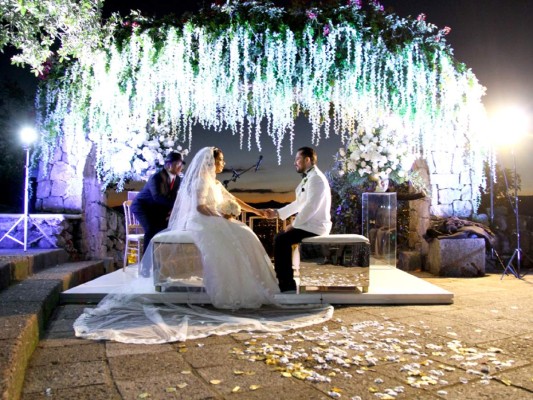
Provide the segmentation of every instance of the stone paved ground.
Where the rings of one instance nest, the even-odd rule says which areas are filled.
[[[65,305],[57,310],[27,369],[22,398],[26,400],[50,399],[331,399],[533,399],[533,275],[527,275],[522,281],[511,276],[489,275],[482,278],[440,278],[417,272],[420,277],[454,293],[454,305],[386,306],[337,306],[332,321],[295,332],[291,331],[280,334],[255,334],[243,333],[163,345],[130,345],[113,342],[97,342],[74,338],[72,323],[85,307],[80,305]]]

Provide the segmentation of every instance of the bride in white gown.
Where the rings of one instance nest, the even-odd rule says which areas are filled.
[[[274,296],[279,290],[273,266],[261,243],[253,231],[246,225],[233,218],[240,214],[240,208],[258,215],[263,213],[231,195],[216,178],[216,173],[222,172],[225,164],[222,150],[215,148],[207,147],[200,150],[191,162],[180,188],[169,222],[169,231],[167,237],[174,232],[178,234],[182,231],[187,231],[192,237],[202,256],[203,276],[203,285],[213,305],[218,308],[232,309],[247,308],[257,308],[264,304],[275,303]],[[150,264],[143,263],[144,270],[152,268]]]
[[[127,343],[163,343],[231,333],[243,330],[254,330],[275,332],[302,327],[323,322],[331,318],[333,311],[331,306],[314,305],[306,306],[282,306],[276,299],[279,289],[272,264],[258,238],[250,228],[231,217],[241,213],[239,208],[261,215],[259,211],[231,195],[216,179],[216,174],[222,171],[224,164],[223,154],[218,148],[207,147],[200,150],[192,161],[181,184],[169,223],[169,228],[160,234],[171,235],[186,231],[191,235],[202,256],[203,286],[215,308],[233,310],[224,312],[191,305],[183,306],[168,304],[155,306],[149,298],[137,293],[140,286],[147,286],[146,281],[153,272],[152,241],[148,247],[140,267],[139,278],[119,293],[108,294],[94,309],[86,309],[74,324],[76,336],[97,340],[109,339]]]

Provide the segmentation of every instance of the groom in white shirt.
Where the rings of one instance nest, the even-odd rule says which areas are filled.
[[[296,200],[289,204],[277,210],[266,210],[266,217],[286,219],[292,215],[297,214],[292,224],[287,226],[285,231],[279,233],[275,238],[274,254],[275,258],[275,269],[281,292],[287,292],[296,290],[292,266],[292,245],[300,243],[302,239],[313,236],[329,234],[332,225],[330,213],[331,205],[331,194],[329,184],[324,174],[317,167],[317,155],[314,149],[309,147],[303,147],[297,150],[294,164],[297,172],[302,174],[303,178],[296,190]]]

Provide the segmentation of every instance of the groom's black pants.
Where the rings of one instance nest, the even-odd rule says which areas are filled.
[[[274,245],[275,269],[281,291],[288,291],[296,289],[292,265],[292,245],[300,243],[306,237],[318,236],[314,233],[294,228],[287,231],[283,231],[276,235]]]

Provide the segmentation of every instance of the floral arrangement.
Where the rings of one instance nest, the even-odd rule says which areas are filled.
[[[98,160],[99,168],[103,171],[108,171],[104,176],[103,183],[103,187],[114,185],[117,191],[122,191],[127,180],[140,181],[146,181],[160,168],[164,166],[164,161],[167,155],[172,152],[180,152],[184,158],[190,151],[181,147],[173,137],[169,127],[152,124],[149,129],[142,132],[138,132],[128,141],[114,143],[114,149],[106,153],[100,155]]]
[[[134,157],[130,160],[132,173],[134,179],[148,180],[151,175],[158,169],[163,167],[166,156],[172,152],[180,152],[184,158],[190,151],[179,145],[171,133],[171,129],[167,126],[161,127],[152,124],[152,129],[149,131],[147,140],[140,141],[141,135],[134,136],[134,140],[128,143],[127,146],[135,150]]]
[[[76,143],[89,139],[97,148],[97,172],[103,184],[119,181],[129,174],[124,167],[117,169],[109,160],[124,152],[121,158],[140,157],[138,143],[146,142],[146,127],[155,115],[171,129],[169,139],[189,147],[194,123],[215,131],[228,129],[240,137],[240,144],[251,149],[254,143],[261,151],[261,138],[266,136],[276,145],[279,163],[285,142],[293,143],[295,118],[303,112],[310,120],[313,145],[334,131],[345,142],[355,135],[359,126],[380,126],[385,116],[394,116],[412,150],[423,157],[435,150],[464,148],[473,171],[473,187],[482,179],[482,162],[486,145],[478,128],[484,117],[484,110],[481,100],[484,90],[471,70],[456,61],[444,37],[450,28],[440,29],[426,21],[424,15],[417,18],[401,18],[384,10],[378,1],[353,0],[314,8],[289,10],[258,1],[230,1],[220,2],[185,21],[149,19],[133,13],[126,21],[115,15],[106,26],[104,44],[94,57],[73,62],[58,75],[53,71],[42,83],[36,100],[40,126],[45,137],[42,142],[42,160],[53,160],[55,138],[70,136],[69,142]]]
[[[385,133],[382,127],[380,127],[352,136],[344,148],[341,148],[335,157],[338,168],[338,172],[340,176],[345,175],[352,185],[360,185],[366,180],[377,182],[389,179],[398,184],[404,183],[409,177],[409,171],[415,158],[410,152],[406,142],[397,140],[395,133],[391,132]]]
[[[217,211],[221,214],[226,218],[231,218],[231,217],[235,218],[239,216],[241,213],[241,209],[238,203],[231,199],[229,199],[219,205]]]

